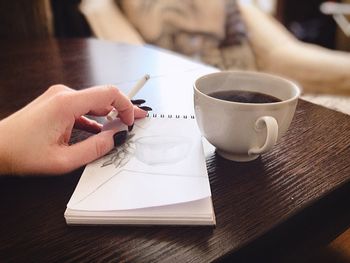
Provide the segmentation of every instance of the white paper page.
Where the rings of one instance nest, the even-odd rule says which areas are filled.
[[[107,217],[117,218],[128,217],[145,217],[152,218],[150,217],[159,218],[163,217],[168,218],[174,217],[185,218],[191,218],[210,217],[214,215],[211,197],[206,198],[184,203],[168,205],[156,207],[126,210],[110,211],[104,211],[103,213],[94,211],[84,211],[70,210],[66,211],[66,216],[71,217]]]
[[[121,210],[160,206],[196,200],[211,196],[209,183],[200,135],[194,119],[158,118],[146,118],[136,121],[132,134],[135,134],[121,147],[117,148],[118,152],[106,156],[92,163],[87,166],[67,207],[72,209],[96,211],[107,210]]]
[[[185,203],[156,207],[129,210],[107,211],[91,211],[71,210],[67,208],[65,215],[67,223],[72,224],[125,224],[130,225],[135,224],[140,225],[148,225],[152,224],[163,225],[215,225],[216,222],[211,199],[210,197]]]

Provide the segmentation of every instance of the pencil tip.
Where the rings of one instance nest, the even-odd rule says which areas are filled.
[[[146,80],[150,79],[150,75],[148,74],[146,74],[145,77]]]

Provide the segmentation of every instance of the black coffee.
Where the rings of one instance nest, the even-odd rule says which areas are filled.
[[[227,90],[223,91],[218,91],[211,93],[207,95],[218,99],[229,101],[244,103],[271,103],[278,102],[282,101],[280,99],[270,95],[258,92],[247,91],[237,90]]]

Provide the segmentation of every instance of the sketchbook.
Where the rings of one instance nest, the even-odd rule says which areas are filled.
[[[67,205],[67,209],[64,214],[67,224],[93,224],[158,225],[215,225],[215,216],[212,203],[210,186],[206,166],[201,136],[193,116],[166,115],[168,116],[154,114],[140,120],[136,120],[132,132],[129,133],[127,141],[121,146],[117,147],[105,156],[87,165],[73,194]],[[122,125],[118,119],[107,125]]]

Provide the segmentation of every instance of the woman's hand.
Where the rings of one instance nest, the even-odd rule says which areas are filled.
[[[101,124],[87,118],[83,115],[106,116],[114,107],[119,113],[119,118],[127,125],[132,125],[135,118],[141,118],[146,116],[147,112],[133,105],[128,98],[113,86],[100,86],[78,91],[74,90],[62,85],[54,85],[28,105],[0,122],[0,174],[61,174],[71,171],[104,155],[114,147],[113,135],[117,133],[117,130],[101,131]],[[68,145],[72,130],[74,126],[78,128],[97,133],[85,140],[73,145]]]

